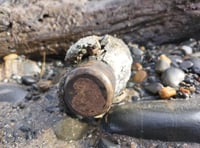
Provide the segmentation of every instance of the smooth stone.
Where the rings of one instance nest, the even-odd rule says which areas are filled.
[[[19,102],[23,100],[28,93],[27,91],[20,86],[16,84],[6,83],[0,83],[0,102]]]
[[[141,87],[134,87],[134,89],[137,93],[137,96],[141,97],[145,97],[150,95],[149,92],[148,92],[144,89]]]
[[[60,112],[60,107],[58,106],[49,106],[45,108],[46,111],[50,113],[59,112]]]
[[[54,132],[57,138],[63,140],[69,141],[74,140],[78,140],[82,138],[88,129],[88,124],[81,122],[77,119],[73,119],[73,118],[68,117],[66,118],[61,120],[56,123],[53,127]]]
[[[144,52],[140,49],[134,45],[129,45],[131,52],[133,55],[139,55],[140,56],[144,54]]]
[[[25,75],[31,75],[31,76],[40,74],[41,70],[39,66],[38,66],[36,62],[30,60],[26,60],[22,63],[23,73]]]
[[[192,68],[192,71],[197,74],[200,75],[200,59],[198,58],[195,58],[191,59],[191,60],[193,64],[194,64]]]
[[[51,94],[47,93],[45,96],[46,99],[50,101],[57,99],[55,94]]]
[[[139,101],[141,98],[138,96],[132,96],[131,100],[134,102],[135,101]]]
[[[41,97],[40,95],[34,95],[34,97],[33,95],[31,99],[34,101],[36,101],[42,98]]]
[[[177,55],[170,55],[169,58],[171,59],[172,63],[182,63],[183,61],[182,57]]]
[[[145,52],[140,49],[135,45],[130,44],[129,47],[133,57],[133,60],[137,62],[142,62],[144,53]]]
[[[183,50],[186,55],[189,55],[193,53],[193,51],[191,47],[186,45],[182,45],[184,46],[181,46],[181,50]]]
[[[137,62],[132,65],[132,69],[138,71],[138,70],[142,70],[143,68],[143,66],[139,63]]]
[[[163,72],[169,68],[170,67],[170,63],[164,60],[158,60],[156,64],[155,69],[157,72]]]
[[[109,140],[104,138],[101,138],[98,143],[98,147],[96,148],[120,148],[120,145],[116,144]]]
[[[170,56],[169,56],[171,60],[172,61],[171,66],[179,68],[179,64],[183,62],[183,60],[181,56],[176,55],[172,55]]]
[[[161,55],[160,55],[159,59],[162,60],[167,61],[165,62],[171,63],[171,59],[164,54],[163,54]]]
[[[172,67],[171,67],[164,72],[163,73],[161,77],[162,81],[164,84],[175,88],[178,87],[180,82],[184,80],[185,76],[185,73],[180,69]]]
[[[141,71],[137,71],[133,77],[133,82],[138,83],[142,83],[147,77],[147,72],[143,70],[139,70]]]
[[[22,76],[21,78],[22,84],[29,85],[35,84],[38,80],[32,76]]]
[[[12,53],[8,55],[3,57],[4,61],[10,60],[14,60],[18,58],[18,55],[14,53]]]
[[[187,70],[193,66],[193,62],[190,61],[190,60],[186,60],[184,61],[180,64],[180,68],[185,71],[186,70]]]
[[[21,125],[19,129],[23,132],[25,133],[26,132],[31,132],[31,127],[27,125],[22,125],[22,127]]]
[[[151,93],[156,94],[160,91],[160,89],[164,87],[161,83],[151,83],[143,87],[147,90],[147,91]]]
[[[45,80],[47,81],[43,80],[40,80],[37,84],[40,90],[44,92],[45,91],[47,91],[52,85],[52,81],[50,80]]]
[[[192,69],[195,74],[200,75],[200,67],[193,67]]]
[[[168,99],[176,95],[176,92],[175,88],[173,88],[168,86],[166,87],[162,87],[164,88],[160,89],[159,94],[162,99]]]
[[[148,76],[147,81],[150,83],[158,82],[160,80],[155,76]]]

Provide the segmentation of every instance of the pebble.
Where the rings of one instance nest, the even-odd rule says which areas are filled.
[[[176,95],[176,90],[174,88],[167,86],[168,87],[164,87],[160,89],[159,94],[162,99],[170,99],[168,98],[172,97]]]
[[[133,102],[135,101],[139,101],[140,99],[140,97],[138,96],[132,96],[132,98],[131,98]]]
[[[36,101],[40,99],[42,97],[39,95],[35,95],[34,97],[33,95],[31,99],[34,101]]]
[[[137,71],[133,77],[133,82],[138,83],[142,83],[147,77],[147,72],[143,70],[139,70],[141,71]]]
[[[45,108],[46,111],[50,113],[59,112],[60,111],[60,107],[58,106],[49,106]]]
[[[21,65],[20,69],[21,67],[23,71],[23,75],[31,75],[32,76],[40,74],[41,70],[39,66],[38,66],[36,62],[29,60],[24,60],[21,64]]]
[[[0,83],[0,102],[19,102],[23,100],[28,93],[27,91],[20,86],[16,84],[8,83]]]
[[[69,118],[71,117],[66,117],[66,118],[59,121],[53,126],[53,129],[55,134],[58,139],[63,140],[69,141],[74,140],[80,140],[84,135],[88,129],[88,124],[81,122],[77,119]]]
[[[147,90],[147,91],[151,93],[156,94],[160,91],[160,89],[164,87],[161,83],[151,83],[143,87]]]
[[[191,84],[194,84],[194,80],[192,76],[193,75],[188,75],[190,74],[186,75],[185,80],[184,78],[184,82]]]
[[[22,125],[22,127],[21,125],[19,129],[23,132],[25,133],[26,132],[30,132],[31,131],[31,127],[27,125]]]
[[[133,58],[135,62],[142,62],[143,58],[144,51],[142,51],[142,50],[138,48],[138,46],[133,44],[129,44],[129,47],[132,54]]]
[[[193,66],[193,62],[190,61],[190,60],[186,60],[184,61],[180,64],[180,68],[185,71],[186,71]]]
[[[172,62],[170,58],[163,54],[161,55],[160,55],[159,59],[162,60],[163,60],[169,63],[170,64]]]
[[[139,63],[137,62],[133,64],[132,68],[133,70],[137,70],[138,71],[143,69],[142,65]]]
[[[161,77],[162,81],[165,85],[167,85],[171,87],[175,87],[174,88],[178,87],[180,82],[184,80],[185,76],[185,73],[180,69],[172,67],[171,67],[164,72],[163,73]]]
[[[147,81],[150,83],[158,82],[159,81],[158,77],[154,76],[148,76]]]
[[[18,57],[18,55],[13,53],[11,54],[10,54],[6,56],[3,57],[4,61],[17,59]]]
[[[196,88],[194,86],[190,86],[189,88],[190,92],[194,93],[196,90]]]
[[[43,80],[40,80],[37,84],[40,90],[44,92],[45,91],[47,91],[52,85],[52,81],[50,80],[45,80],[47,81]]]
[[[56,99],[56,95],[52,93],[53,94],[49,94],[49,93],[45,95],[45,98],[50,101],[55,100]]]
[[[190,90],[186,88],[182,87],[181,88],[180,86],[179,91],[186,94],[190,94]]]
[[[173,63],[176,64],[174,63],[178,64],[183,62],[183,60],[181,56],[175,55],[170,55],[169,58],[171,59],[172,63]]]
[[[32,98],[32,94],[30,93],[28,93],[25,97],[26,100],[31,100]]]
[[[29,85],[35,84],[38,80],[32,76],[22,76],[21,78],[22,84]]]
[[[192,71],[197,74],[200,75],[200,59],[198,58],[195,58],[191,59],[191,60],[193,64]]]
[[[155,69],[157,72],[163,72],[169,68],[170,67],[170,63],[165,60],[158,60],[156,64]]]
[[[183,50],[186,55],[191,55],[193,52],[192,48],[190,46],[184,45],[182,47],[181,45],[181,50]]]

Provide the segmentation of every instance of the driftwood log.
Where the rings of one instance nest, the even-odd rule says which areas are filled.
[[[135,42],[144,44],[149,41],[158,44],[180,41],[191,37],[198,38],[200,37],[200,4],[199,0],[170,0],[166,1],[160,0],[93,0],[76,0],[72,1],[68,0],[17,0],[0,0],[0,57],[1,57],[11,52],[16,52],[20,54],[32,55],[40,53],[44,51],[48,54],[53,54],[64,55],[65,52],[73,42],[78,40],[81,37],[93,34],[97,35],[110,34],[115,34],[119,37],[128,42]]]

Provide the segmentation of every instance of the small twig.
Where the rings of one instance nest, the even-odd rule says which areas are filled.
[[[42,54],[43,55],[42,68],[41,66],[40,78],[44,75],[46,68],[46,50],[44,50]]]

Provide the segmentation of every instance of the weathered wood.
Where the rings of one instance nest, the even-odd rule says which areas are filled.
[[[158,0],[102,0],[99,1],[95,0],[77,0],[73,1],[67,0],[34,0],[26,1],[24,0],[8,1],[0,1],[1,5],[0,6],[0,57],[13,51],[15,51],[20,54],[27,54],[40,53],[45,50],[49,54],[53,53],[58,54],[62,54],[68,49],[72,42],[76,41],[81,37],[93,34],[97,35],[110,34],[115,34],[125,40],[140,43],[145,43],[149,41],[159,44],[170,42],[178,41],[192,37],[199,38],[200,24],[200,2],[197,0],[170,0],[166,1]]]

